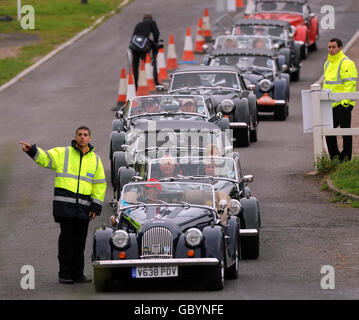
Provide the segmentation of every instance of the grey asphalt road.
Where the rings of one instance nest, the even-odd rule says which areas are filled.
[[[359,245],[359,223],[358,210],[339,207],[329,202],[329,194],[319,191],[319,182],[305,174],[313,170],[312,135],[303,134],[300,91],[307,88],[322,74],[322,66],[327,54],[327,40],[336,35],[347,42],[357,29],[358,2],[354,1],[342,1],[339,8],[335,0],[311,1],[313,10],[320,16],[320,6],[330,4],[336,9],[335,30],[320,30],[319,49],[303,62],[300,82],[291,84],[290,118],[285,122],[275,122],[269,117],[260,122],[258,142],[245,149],[239,149],[245,174],[254,174],[256,181],[251,185],[252,193],[260,200],[262,223],[260,259],[253,261],[241,261],[239,279],[226,281],[222,292],[209,292],[201,290],[200,283],[152,282],[130,285],[111,293],[97,294],[91,284],[62,285],[57,282],[57,243],[59,228],[52,217],[53,172],[36,166],[22,151],[18,142],[22,140],[37,144],[45,149],[69,144],[78,125],[86,124],[93,130],[93,142],[102,159],[109,179],[108,149],[111,122],[115,115],[109,110],[115,104],[121,68],[127,68],[126,49],[134,26],[145,12],[152,12],[161,30],[161,36],[167,43],[170,33],[174,33],[179,59],[182,53],[186,27],[191,25],[193,38],[199,18],[207,6],[213,22],[221,14],[215,12],[215,2],[202,0],[179,0],[168,5],[168,0],[136,0],[92,32],[37,69],[13,86],[0,93],[0,209],[1,213],[0,232],[0,299],[191,299],[359,299],[359,261],[357,249]],[[91,224],[87,243],[85,274],[92,276],[90,256],[93,230],[106,222],[111,213],[110,207],[106,205],[101,216]],[[320,285],[321,268],[326,265],[334,266],[335,273],[335,290],[323,290]],[[19,284],[23,275],[19,272],[25,264],[35,268],[35,290],[22,290]],[[110,185],[106,195],[106,202],[113,197]]]

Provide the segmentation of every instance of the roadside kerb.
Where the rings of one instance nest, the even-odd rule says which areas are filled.
[[[331,189],[333,191],[338,193],[348,198],[354,199],[355,200],[359,200],[359,196],[348,193],[343,190],[339,189],[338,188],[334,186],[334,184],[330,178],[330,177],[326,179],[327,184],[330,190]]]
[[[125,0],[113,10],[97,19],[91,26],[78,33],[78,34],[49,53],[34,64],[29,67],[21,72],[16,76],[1,86],[0,87],[0,92],[11,86],[16,83],[21,79],[38,67],[42,64],[47,61],[60,52],[71,45],[78,40],[91,31],[105,19],[115,14],[119,10],[129,3],[132,0]]]

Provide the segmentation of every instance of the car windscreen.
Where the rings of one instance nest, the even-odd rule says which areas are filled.
[[[223,154],[222,145],[222,134],[220,129],[211,130],[205,129],[201,130],[195,129],[184,129],[180,130],[162,129],[164,130],[152,131],[142,131],[138,130],[128,133],[129,137],[127,141],[128,145],[126,149],[126,159],[128,163],[139,163],[140,160],[146,163],[146,157],[142,157],[143,154],[151,159],[159,158],[166,154],[169,154],[173,157],[205,156],[207,148],[214,145],[218,147],[219,153],[221,156]],[[132,137],[135,139],[131,141]]]
[[[211,62],[211,65],[228,65],[235,66],[242,70],[246,70],[255,69],[262,70],[266,71],[274,69],[274,60],[270,57],[258,55],[259,56],[249,56],[227,55],[216,56]]]
[[[131,101],[130,106],[129,117],[152,114],[157,115],[163,114],[164,115],[168,114],[185,113],[197,113],[201,115],[206,115],[206,110],[205,103],[203,97],[190,95],[191,96],[178,95],[180,96],[170,95],[164,95],[162,96],[148,96],[134,97]]]
[[[190,204],[194,204],[213,207],[214,191],[213,187],[208,184],[181,182],[164,182],[148,181],[141,183],[136,183],[128,184],[124,186],[120,202],[121,207],[137,204],[180,204],[183,202]]]
[[[269,36],[273,37],[286,38],[287,36],[285,30],[283,26],[251,25],[237,25],[235,28],[235,34],[239,35],[241,34],[248,35]]]
[[[158,159],[153,159],[150,163],[149,174],[149,178],[161,179],[171,177],[178,177],[182,176],[186,177],[191,176],[202,176],[219,177],[232,179],[236,179],[234,161],[232,158],[213,157],[203,157],[181,158],[176,158],[166,155]]]
[[[218,36],[216,39],[215,47],[216,49],[227,48],[248,48],[271,49],[272,47],[272,43],[270,39],[271,38],[266,37],[248,36],[243,36],[237,35],[239,36]]]
[[[176,90],[182,88],[210,87],[222,87],[234,89],[240,89],[240,85],[236,73],[230,72],[197,72],[195,73],[177,73],[172,76],[171,90]]]
[[[279,1],[275,2],[276,1],[272,1],[268,2],[257,2],[255,6],[254,13],[261,12],[285,12],[289,13],[302,14],[303,10],[303,5],[299,3],[283,1],[283,2]]]

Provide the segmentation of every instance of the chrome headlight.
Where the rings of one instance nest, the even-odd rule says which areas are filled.
[[[271,81],[267,79],[262,79],[259,83],[259,87],[261,91],[266,92],[267,92],[271,89],[273,85]]]
[[[127,232],[123,230],[118,230],[114,232],[112,236],[112,241],[113,243],[116,247],[121,249],[126,247],[129,243],[129,236]]]
[[[232,100],[228,99],[226,99],[221,102],[221,107],[222,111],[226,113],[230,113],[233,109],[234,108],[234,104]]]
[[[201,242],[203,238],[202,232],[199,229],[195,228],[189,228],[191,229],[187,230],[184,236],[185,238],[186,244],[190,246],[190,247],[194,247],[198,246]]]

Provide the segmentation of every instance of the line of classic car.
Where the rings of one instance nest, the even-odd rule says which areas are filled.
[[[114,199],[110,201],[113,211],[109,224],[98,229],[94,232],[92,257],[95,289],[100,292],[110,290],[116,281],[155,278],[202,278],[206,288],[210,290],[222,290],[226,279],[237,278],[241,259],[257,259],[259,254],[261,222],[259,202],[252,194],[248,184],[253,181],[253,175],[243,175],[239,154],[233,147],[247,147],[258,139],[259,113],[273,113],[275,120],[286,120],[289,114],[290,80],[299,80],[301,60],[306,58],[309,48],[315,50],[318,37],[317,17],[311,12],[307,0],[255,0],[250,18],[233,21],[232,30],[216,38],[213,47],[204,45],[206,53],[201,66],[183,66],[172,72],[167,92],[159,85],[157,94],[133,97],[117,112],[112,124],[109,152]]]

